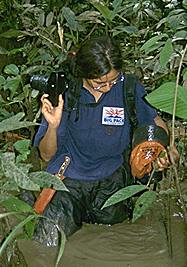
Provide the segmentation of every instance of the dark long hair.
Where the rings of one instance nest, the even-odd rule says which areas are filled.
[[[119,46],[115,40],[108,36],[102,36],[100,37],[96,37],[88,40],[83,43],[79,49],[74,59],[75,61],[75,75],[79,78],[93,79],[98,78],[106,74],[113,69],[119,70],[120,71],[122,67],[122,58],[121,51]]]

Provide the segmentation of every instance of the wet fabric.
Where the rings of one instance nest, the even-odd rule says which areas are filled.
[[[87,104],[92,104],[96,103],[94,98],[87,89],[82,88],[79,102],[79,108],[76,106],[71,112],[69,119],[68,118],[68,113],[64,111],[61,122],[57,132],[57,144],[58,148],[57,152],[48,164],[47,171],[54,174],[57,173],[66,155],[70,157],[71,161],[69,166],[64,175],[73,178],[71,179],[87,180],[91,181],[104,179],[105,177],[109,176],[123,164],[123,151],[127,148],[130,143],[130,124],[127,112],[127,108],[124,103],[124,95],[123,80],[114,85],[108,93],[102,95],[96,106],[84,106]],[[156,111],[144,102],[145,91],[143,86],[139,83],[137,83],[136,90],[136,100],[135,98],[137,120],[140,125],[144,124],[154,124],[154,119],[157,115]],[[47,122],[43,119],[40,127],[35,137],[34,145],[37,146],[47,130]],[[102,124],[102,118],[103,110],[107,109],[109,117],[105,116],[105,119],[111,120],[118,119],[123,120],[123,124],[110,125]],[[122,110],[123,108],[124,117],[117,118],[118,116],[117,111]],[[76,121],[77,113],[79,111],[79,119]]]
[[[80,229],[83,223],[113,224],[119,223],[128,218],[131,208],[130,202],[124,201],[106,208],[101,209],[106,200],[118,190],[125,187],[126,185],[127,174],[121,166],[120,168],[107,178],[100,181],[86,181],[74,180],[68,177],[64,181],[65,186],[69,189],[69,192],[63,191],[57,191],[55,195],[43,214],[46,218],[40,219],[35,234],[34,239],[47,246],[55,246],[58,244],[59,234],[58,229],[63,230],[68,238],[69,236],[79,229]]]

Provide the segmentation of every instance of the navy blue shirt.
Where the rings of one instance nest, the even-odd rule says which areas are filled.
[[[110,91],[102,95],[97,105],[84,105],[86,104],[95,103],[95,98],[87,89],[82,88],[80,97],[79,118],[80,119],[76,120],[77,113],[76,109],[72,110],[69,119],[67,111],[63,111],[61,122],[57,131],[57,144],[58,148],[56,153],[48,164],[47,171],[54,174],[57,173],[66,155],[70,157],[70,164],[65,172],[65,176],[75,179],[86,180],[97,180],[102,179],[112,174],[123,162],[123,152],[128,146],[130,142],[130,126],[129,119],[127,115],[127,109],[124,103],[123,80],[113,85]],[[157,114],[155,110],[142,100],[145,95],[144,87],[139,82],[136,87],[136,112],[139,125],[148,124],[153,124]],[[40,126],[34,140],[34,145],[37,146],[44,135],[48,126],[46,120],[43,118]]]

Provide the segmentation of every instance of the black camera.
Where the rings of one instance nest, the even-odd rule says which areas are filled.
[[[64,95],[64,93],[68,90],[69,86],[68,81],[64,73],[60,71],[56,72],[53,72],[49,75],[33,75],[30,79],[30,83],[32,88],[37,90],[40,92],[48,94],[49,96],[48,98],[54,107],[58,105],[58,99],[60,94],[62,94],[64,100],[65,100]]]

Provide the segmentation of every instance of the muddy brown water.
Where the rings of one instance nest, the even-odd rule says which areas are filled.
[[[184,224],[180,209],[172,204],[171,211],[170,224],[168,224],[168,219],[162,216],[167,213],[167,208],[163,213],[163,206],[158,205],[135,223],[124,222],[113,226],[101,225],[85,225],[66,242],[65,251],[58,267],[187,267],[187,225]],[[54,267],[55,257],[57,252],[55,248],[47,248],[38,243],[31,241],[19,241],[19,246],[29,267]],[[169,227],[172,235],[167,234]]]

